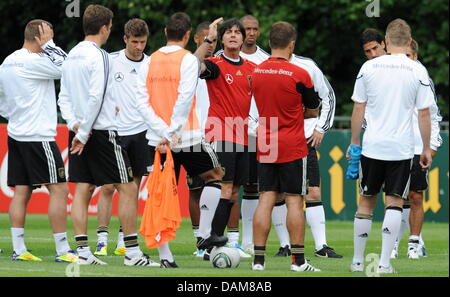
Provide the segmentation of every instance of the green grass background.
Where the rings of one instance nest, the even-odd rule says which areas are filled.
[[[124,267],[123,262],[123,257],[113,255],[119,225],[117,217],[113,217],[110,225],[109,246],[108,244],[109,255],[101,258],[110,265],[106,266],[80,266],[80,276],[93,277],[131,277],[135,276],[182,277],[234,277],[238,276],[251,277],[279,277],[310,276],[327,277],[366,276],[366,273],[349,273],[349,267],[352,259],[353,247],[353,222],[327,221],[327,243],[337,251],[345,256],[341,259],[323,259],[314,256],[314,244],[308,226],[306,231],[305,256],[313,265],[321,269],[321,273],[295,273],[290,271],[290,257],[280,258],[272,256],[278,251],[279,244],[275,232],[271,230],[266,249],[266,271],[256,272],[250,270],[251,259],[243,259],[237,269],[217,269],[212,267],[209,262],[193,256],[195,249],[194,239],[189,219],[183,219],[182,225],[177,233],[177,237],[170,245],[179,269],[166,269],[143,267]],[[44,262],[11,262],[12,247],[8,214],[0,214],[0,248],[4,252],[0,254],[0,277],[65,277],[67,264],[54,262],[55,249],[53,238],[47,216],[43,215],[28,215],[25,232],[26,244],[33,254],[42,258]],[[399,257],[391,262],[398,273],[394,276],[407,277],[429,277],[434,276],[449,277],[449,228],[448,223],[424,223],[423,236],[427,247],[428,257],[417,260],[408,259],[406,255],[407,243],[407,235],[405,234],[400,246]],[[367,242],[366,254],[371,253],[379,254],[381,250],[381,222],[374,222],[372,232]],[[94,249],[96,242],[96,217],[89,217],[89,236],[91,249]],[[155,260],[159,260],[157,251],[146,249],[142,235],[140,238],[141,249]],[[71,248],[75,247],[72,228],[71,217],[68,216],[68,232]]]

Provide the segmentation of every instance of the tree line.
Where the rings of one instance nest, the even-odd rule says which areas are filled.
[[[82,18],[76,16],[78,5],[80,17],[88,4],[101,4],[110,8],[114,13],[112,34],[104,49],[110,52],[123,49],[123,26],[129,18],[138,17],[147,21],[150,31],[146,53],[150,54],[166,43],[163,30],[168,17],[175,12],[183,11],[190,15],[194,31],[196,25],[204,21],[211,21],[221,16],[227,19],[251,14],[259,19],[261,34],[258,40],[258,45],[269,52],[268,35],[271,26],[274,22],[282,20],[292,23],[298,30],[298,37],[295,53],[313,59],[326,75],[335,91],[337,100],[336,115],[343,116],[350,116],[353,105],[350,99],[358,70],[366,60],[359,42],[359,35],[366,28],[371,27],[379,29],[383,34],[388,23],[395,18],[401,18],[407,21],[412,28],[413,36],[419,43],[419,58],[426,67],[436,86],[439,107],[444,119],[448,121],[449,73],[449,62],[448,40],[449,36],[448,15],[448,0],[317,0],[313,1],[299,0],[255,0],[251,1],[235,0],[222,1],[200,0],[59,0],[32,1],[1,0],[0,5],[0,17],[2,21],[0,32],[2,43],[0,50],[0,63],[9,54],[23,45],[23,29],[30,19],[41,18],[49,21],[54,25],[55,42],[68,52],[74,46],[83,39]],[[191,39],[187,49],[194,51],[196,46]],[[366,12],[371,12],[377,16],[369,17]]]

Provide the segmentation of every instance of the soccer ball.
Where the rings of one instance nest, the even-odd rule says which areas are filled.
[[[240,262],[240,256],[238,251],[236,248],[224,247],[214,247],[211,252],[210,255],[210,261],[213,267],[218,268],[237,268]]]

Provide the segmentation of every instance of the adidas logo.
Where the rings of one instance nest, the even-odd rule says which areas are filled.
[[[65,242],[67,239],[68,238],[64,237],[60,239],[59,242]]]
[[[242,72],[239,70],[236,72],[236,76],[243,76]]]
[[[389,234],[390,236],[391,232],[390,231],[387,227],[383,229],[382,232],[386,234]]]
[[[136,69],[134,69],[129,73],[133,74],[137,74],[137,73]]]
[[[200,209],[201,210],[209,210],[209,209],[205,204],[201,206]]]
[[[363,234],[358,235],[358,237],[364,238],[368,238],[368,234],[367,233],[363,233]]]

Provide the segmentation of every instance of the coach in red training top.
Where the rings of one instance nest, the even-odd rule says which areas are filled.
[[[255,255],[252,270],[264,270],[264,259],[265,247],[271,223],[270,219],[272,209],[278,196],[285,199],[288,210],[287,217],[287,225],[291,242],[292,259],[291,271],[321,271],[306,262],[304,255],[304,241],[305,223],[303,211],[303,195],[307,194],[308,185],[306,171],[306,161],[308,150],[304,132],[304,121],[305,113],[315,117],[320,105],[320,99],[314,89],[312,81],[307,71],[289,62],[294,49],[297,33],[293,26],[285,22],[274,23],[268,36],[272,53],[269,59],[256,67],[252,76],[252,86],[255,100],[259,114],[259,125],[257,134],[258,142],[258,148],[257,157],[259,162],[258,175],[259,182],[260,200],[253,219],[254,233]]]

